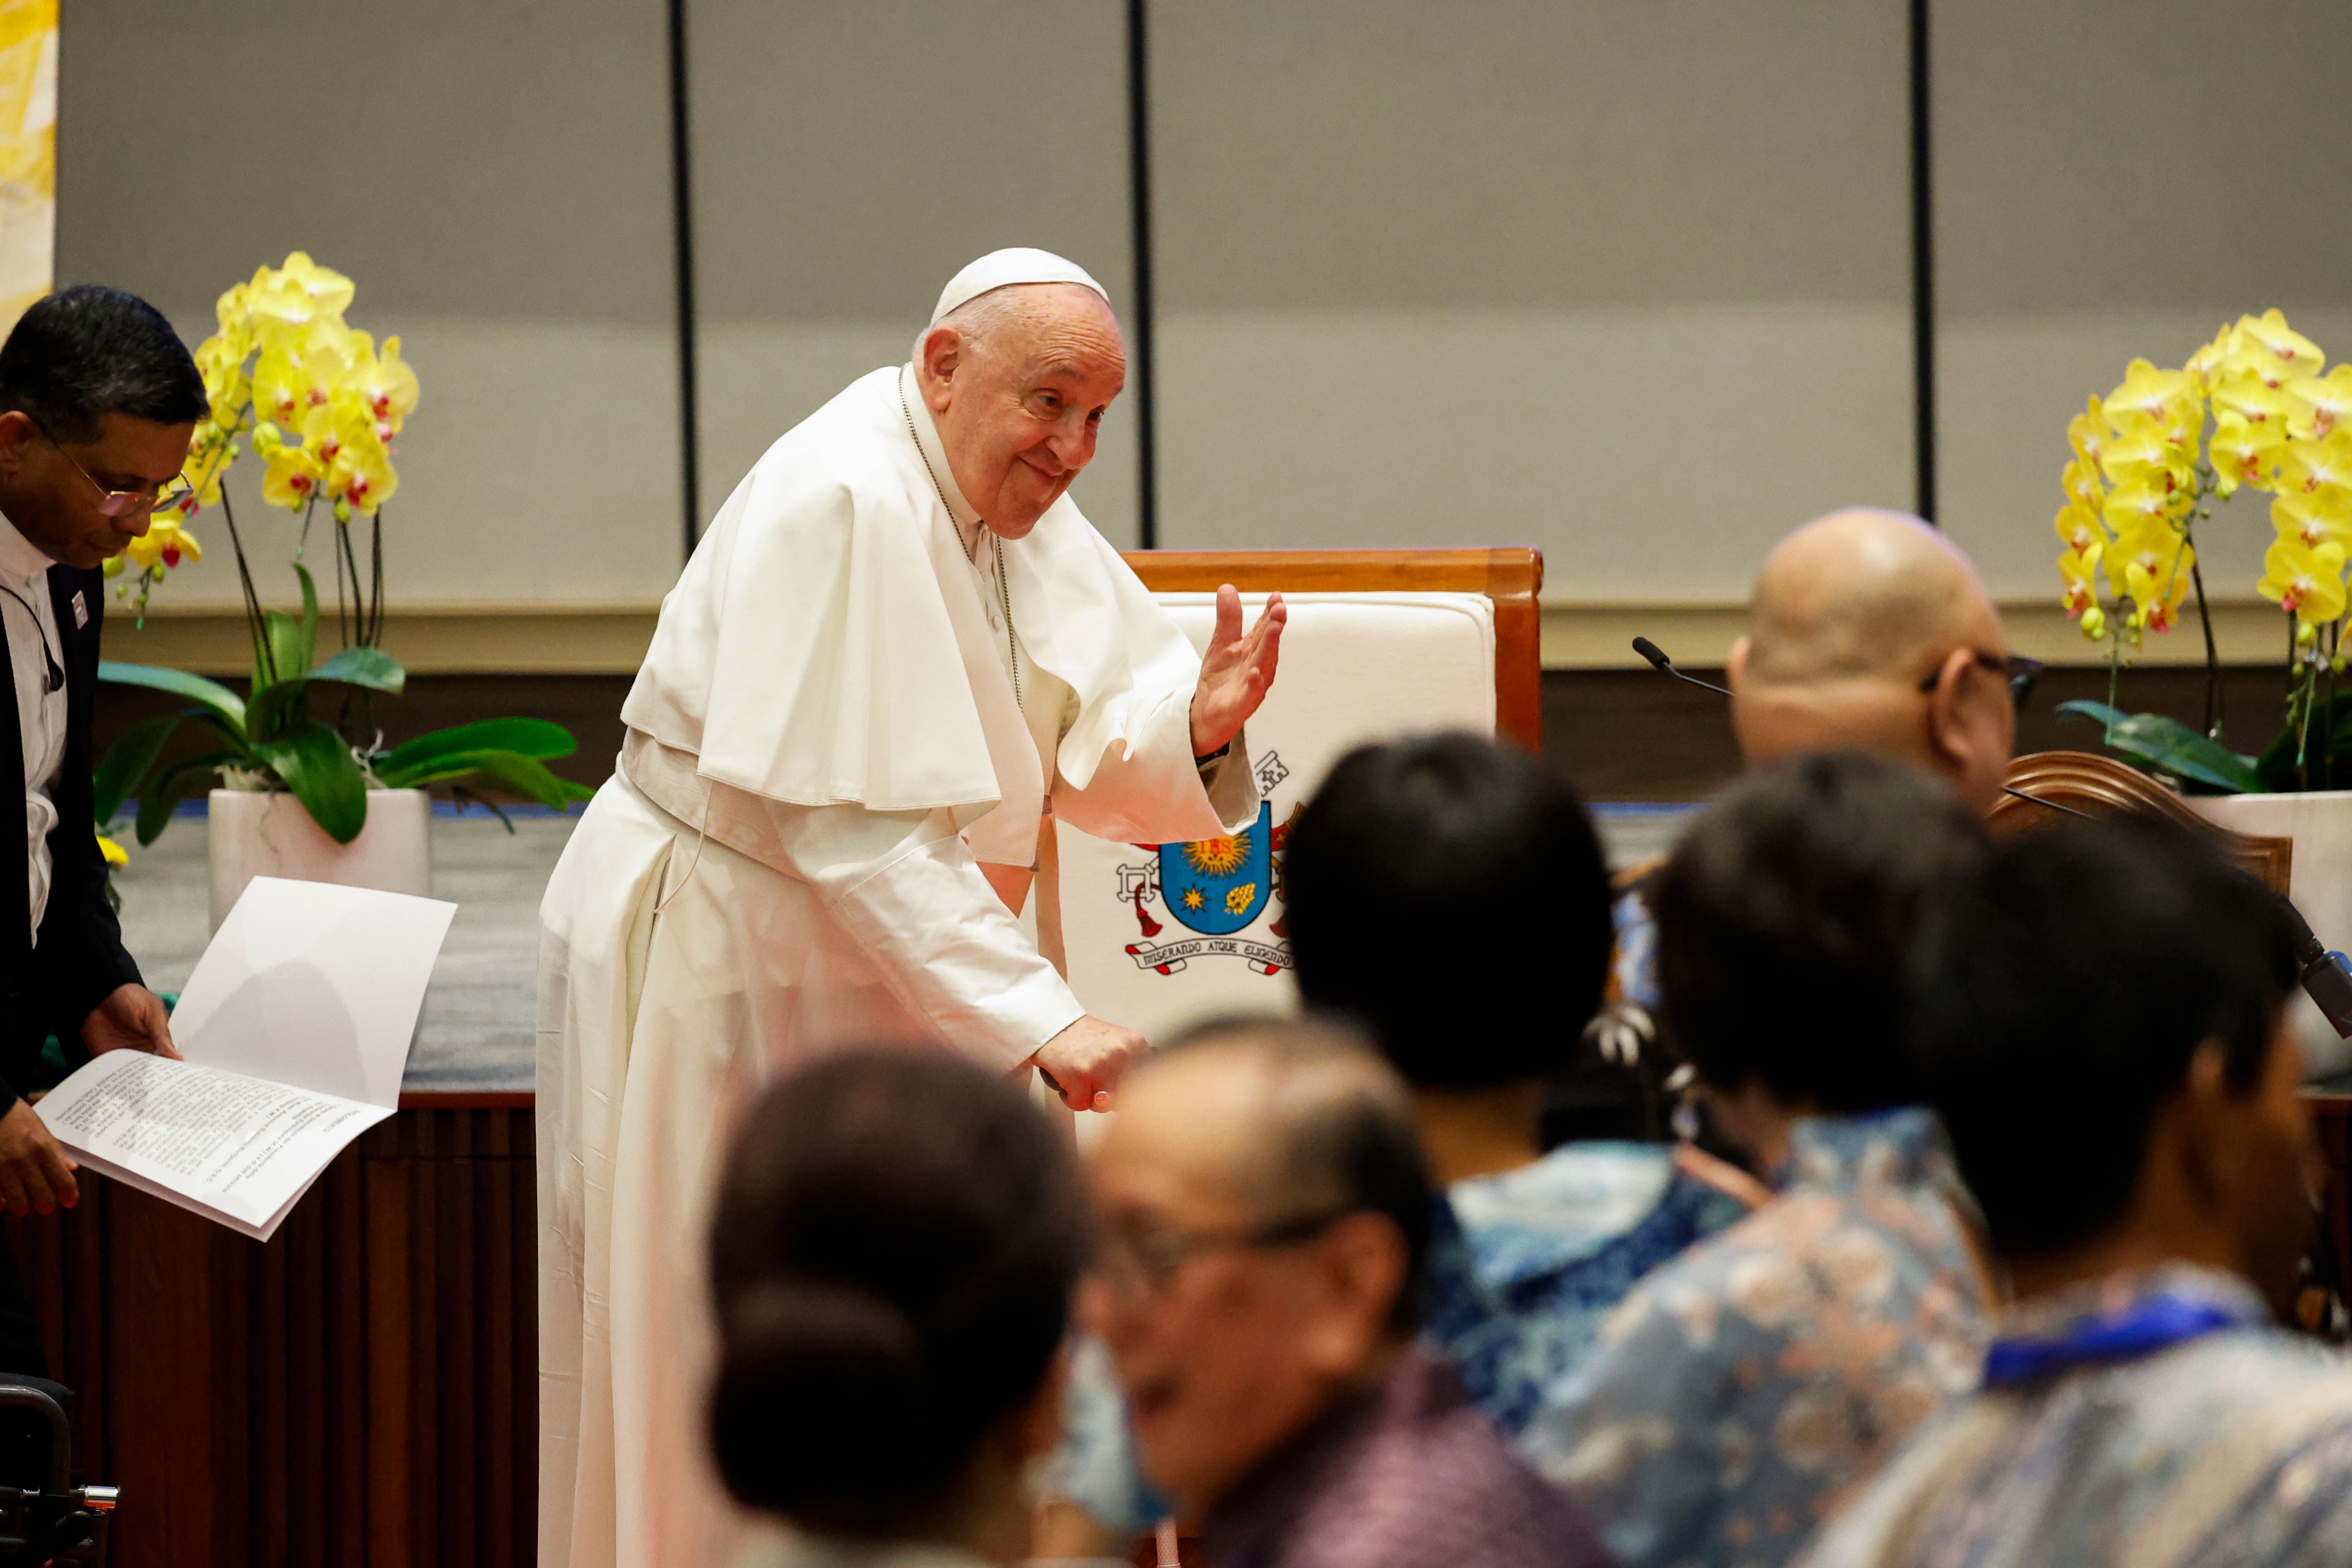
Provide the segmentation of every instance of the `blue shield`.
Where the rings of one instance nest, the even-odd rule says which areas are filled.
[[[1271,892],[1271,805],[1262,802],[1258,816],[1243,835],[1159,847],[1160,892],[1165,907],[1181,925],[1205,935],[1227,935],[1247,927],[1264,909]]]

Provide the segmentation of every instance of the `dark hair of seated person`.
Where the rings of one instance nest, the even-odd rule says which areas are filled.
[[[1480,1089],[1568,1068],[1582,1028],[1600,1005],[1612,948],[1612,897],[1604,857],[1579,795],[1528,751],[1456,731],[1360,747],[1339,760],[1289,833],[1284,868],[1287,918],[1300,991],[1309,1004],[1353,1018],[1411,1084]]]
[[[2276,897],[2189,831],[2150,819],[2126,817],[2056,827],[2003,845],[1928,921],[1920,948],[1913,1050],[1925,1099],[1939,1111],[1997,1249],[2009,1256],[2049,1253],[2091,1238],[2124,1217],[2144,1163],[2146,1143],[2159,1104],[2186,1081],[2194,1052],[2209,1039],[2222,1043],[2224,1081],[2233,1092],[2251,1092],[2265,1074],[2278,1014],[2296,984],[2295,939]]]
[[[960,1488],[987,1432],[1037,1394],[1062,1339],[1087,1237],[1084,1200],[1071,1152],[1011,1081],[954,1057],[878,1049],[828,1058],[790,1076],[763,1093],[739,1130],[718,1201],[709,1256],[721,1350],[709,1405],[709,1430],[719,1473],[741,1502],[832,1535],[910,1538],[961,1503]]]
[[[1903,1049],[1909,949],[1928,898],[1979,860],[1987,847],[1983,824],[1947,785],[1918,767],[1856,751],[1797,757],[1750,774],[1729,789],[1683,837],[1655,885],[1663,1029],[1710,1085],[1729,1092],[1758,1083],[1777,1101],[1845,1115],[1910,1103],[1917,1098]]]
[[[24,412],[54,441],[86,442],[99,438],[102,416],[110,413],[164,426],[200,421],[209,413],[205,386],[188,351],[161,310],[126,291],[95,285],[76,285],[28,306],[0,347],[0,410]]]

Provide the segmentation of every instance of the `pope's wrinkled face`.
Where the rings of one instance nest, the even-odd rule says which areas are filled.
[[[1018,300],[1002,301],[986,295],[969,331],[950,321],[928,332],[919,346],[918,372],[926,403],[932,410],[956,482],[993,533],[1009,540],[1024,537],[1093,458],[1103,416],[1123,387],[1126,364],[1120,330],[1106,300],[1081,285],[1020,285]]]

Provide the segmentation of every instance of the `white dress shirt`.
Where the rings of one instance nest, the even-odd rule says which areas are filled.
[[[53,563],[4,518],[0,517],[0,620],[5,626],[21,738],[30,921],[36,944],[50,891],[52,866],[47,839],[59,817],[49,794],[61,769],[67,742],[68,696],[61,679],[56,691],[44,691],[47,671],[62,652],[47,576]]]

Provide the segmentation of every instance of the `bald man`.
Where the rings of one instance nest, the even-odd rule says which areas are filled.
[[[1401,1568],[1444,1562],[1454,1568],[1597,1568],[1607,1560],[1574,1508],[1508,1452],[1450,1371],[1412,1343],[1433,1206],[1406,1089],[1386,1065],[1347,1037],[1314,1025],[1272,1022],[1219,1028],[1132,1071],[1090,1164],[1102,1234],[1081,1309],[1087,1326],[1107,1343],[1129,1394],[1133,1432],[1146,1469],[1198,1526],[1204,1556],[1234,1568]]]
[[[1851,508],[1817,519],[1787,536],[1768,557],[1751,595],[1748,631],[1733,646],[1727,664],[1735,727],[1744,758],[1755,764],[1805,752],[1861,749],[1912,762],[1942,775],[1981,814],[1998,800],[2013,744],[2015,711],[2007,641],[1998,612],[1970,562],[1944,534],[1914,516]]]

